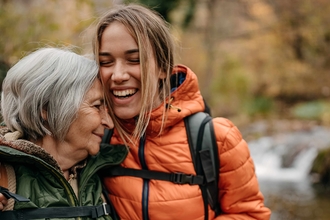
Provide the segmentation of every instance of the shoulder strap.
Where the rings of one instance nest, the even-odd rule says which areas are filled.
[[[196,171],[196,175],[180,173],[169,173],[158,171],[144,170],[129,168],[125,168],[120,165],[105,169],[101,171],[101,175],[110,177],[119,176],[131,176],[146,179],[153,179],[173,182],[176,184],[182,184],[199,185],[201,189],[204,202],[205,215],[205,219],[208,219],[208,204],[215,211],[216,215],[219,215],[221,210],[218,197],[219,165],[218,149],[217,145],[211,116],[203,112],[199,112],[184,119],[193,163]],[[103,142],[109,143],[109,137],[104,137]],[[106,136],[112,136],[110,134]]]
[[[99,175],[111,177],[118,176],[130,176],[137,177],[145,179],[153,179],[173,182],[173,183],[177,184],[181,184],[200,185],[204,183],[204,176],[195,175],[180,173],[179,172],[175,173],[169,173],[158,171],[134,169],[132,168],[125,168],[119,165],[118,166],[114,166],[110,168],[104,169],[98,172],[101,174]],[[110,140],[113,132],[112,130],[108,130],[106,129],[102,140],[102,144],[106,144],[110,143]]]
[[[84,217],[99,218],[99,217],[111,214],[109,205],[105,203],[102,204],[104,205],[94,206],[71,207],[56,207],[42,208],[30,209],[26,209],[7,211],[0,212],[0,219],[13,219],[26,220],[32,219],[53,218],[65,218],[80,217]]]
[[[113,214],[111,216],[112,220],[120,220],[120,218],[117,213],[114,206],[113,205],[109,197],[109,193],[104,184],[102,184],[102,192],[104,196],[105,201],[106,201],[110,208],[110,212]]]
[[[200,185],[204,202],[205,215],[205,219],[208,219],[208,203],[218,216],[220,213],[220,206],[218,196],[219,167],[218,147],[217,146],[212,119],[207,113],[201,112],[197,113],[185,118],[185,125],[192,158],[195,168],[197,175],[201,175],[205,177],[206,185]]]
[[[102,143],[108,144],[110,143],[110,139],[111,139],[113,133],[113,129],[105,129],[104,132],[104,134],[102,138]]]
[[[144,170],[129,168],[125,168],[119,165],[120,166],[116,166],[102,170],[101,175],[106,176],[130,176],[137,177],[145,179],[154,179],[158,180],[169,181],[177,184],[181,184],[200,185],[204,183],[204,177],[200,175],[193,175],[181,173],[169,173],[158,171],[148,170]]]

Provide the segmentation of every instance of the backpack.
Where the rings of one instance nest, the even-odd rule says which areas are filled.
[[[213,127],[212,118],[208,113],[203,112],[199,112],[184,118],[184,121],[186,130],[192,159],[196,173],[196,175],[181,173],[169,173],[158,171],[133,169],[131,168],[125,168],[119,165],[102,171],[102,175],[111,177],[116,176],[128,176],[139,177],[145,179],[153,179],[173,182],[176,184],[182,184],[199,185],[201,190],[204,204],[204,213],[205,219],[208,219],[208,204],[214,210],[216,216],[220,214],[221,210],[218,197],[219,167],[218,149]],[[109,132],[103,139],[104,143],[109,143],[113,131],[107,131]]]

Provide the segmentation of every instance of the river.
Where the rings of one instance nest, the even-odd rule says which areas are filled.
[[[248,142],[252,157],[255,163],[257,176],[259,180],[260,188],[265,197],[265,203],[272,211],[271,220],[330,220],[330,190],[313,188],[313,178],[309,173],[312,163],[316,156],[319,149],[330,147],[330,129],[327,127],[319,126],[314,123],[306,122],[293,122],[283,121],[275,124],[271,124],[264,122],[259,122],[251,125],[243,132],[243,136]],[[251,136],[259,136],[258,138],[251,138]]]

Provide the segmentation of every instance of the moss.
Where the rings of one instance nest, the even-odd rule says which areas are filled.
[[[330,186],[330,148],[325,149],[320,151],[319,152],[317,156],[313,162],[312,166],[311,171],[312,174],[316,174],[319,176],[318,183],[319,183],[325,186]]]

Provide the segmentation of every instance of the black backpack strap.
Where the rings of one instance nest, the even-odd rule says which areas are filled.
[[[204,112],[210,115],[211,117],[211,110],[207,103],[206,102],[206,101],[203,97],[204,108]]]
[[[205,173],[207,182],[209,203],[210,203],[212,208],[215,212],[216,216],[220,214],[221,210],[218,195],[218,190],[220,166],[220,161],[217,142],[216,141],[214,128],[212,120],[210,120],[208,124],[209,126],[205,127],[205,132],[208,136],[205,135],[206,138],[208,138],[208,144],[211,140],[211,147],[208,151],[204,151],[200,154],[202,163],[203,169]],[[210,159],[214,162],[211,169],[211,164],[207,165],[207,164],[210,160],[205,158],[212,158]],[[207,171],[213,169],[212,173]],[[207,152],[206,154],[203,152]]]
[[[3,187],[0,186],[0,193],[2,193],[7,199],[12,198],[19,202],[29,202],[30,200],[24,197],[14,193],[10,192],[7,188]]]
[[[130,168],[125,168],[121,166],[113,166],[115,167],[108,168],[104,170],[102,170],[101,175],[106,176],[130,176],[137,177],[145,179],[154,179],[158,180],[169,181],[178,184],[182,184],[199,185],[204,183],[204,177],[200,175],[193,175],[181,173],[168,173],[159,171],[145,170],[136,169]]]
[[[111,139],[113,133],[113,129],[105,129],[104,132],[104,134],[102,138],[102,142],[101,143],[109,144],[110,143],[110,139]]]
[[[190,147],[192,159],[194,164],[197,175],[205,176],[205,180],[206,184],[200,186],[202,193],[204,203],[205,219],[208,219],[208,205],[210,205],[217,215],[220,213],[220,205],[218,199],[219,164],[218,149],[216,142],[212,120],[212,118],[207,114],[203,112],[200,112],[185,118],[185,123],[189,145]]]
[[[218,149],[213,127],[212,118],[206,112],[200,112],[184,118],[192,159],[197,175],[186,174],[182,173],[167,173],[159,171],[144,170],[128,168],[117,166],[100,171],[102,176],[131,176],[146,179],[152,179],[168,181],[178,184],[182,184],[199,185],[201,189],[204,203],[205,219],[208,219],[208,204],[215,212],[216,216],[220,214],[221,210],[218,198],[219,167]],[[112,134],[112,130],[107,130],[104,136],[102,143],[109,143]]]
[[[0,212],[0,219],[13,219],[26,220],[32,219],[53,218],[64,218],[81,217],[85,217],[98,218],[102,216],[109,215],[110,213],[110,206],[105,203],[103,205],[95,206],[70,207],[52,207],[46,208],[26,209],[6,211]]]
[[[111,201],[109,197],[109,193],[104,184],[102,184],[102,192],[105,198],[106,202],[110,207],[110,209],[112,220],[120,220],[120,219]]]

